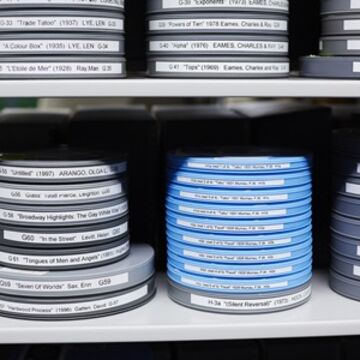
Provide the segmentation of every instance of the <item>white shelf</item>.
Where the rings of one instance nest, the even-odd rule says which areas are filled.
[[[165,277],[160,277],[157,296],[147,305],[129,312],[106,318],[72,322],[35,322],[0,318],[0,343],[74,343],[115,342],[136,342],[237,339],[266,338],[279,338],[348,335],[360,335],[360,303],[345,298],[333,292],[328,286],[327,276],[323,273],[317,273],[314,278],[313,285],[313,296],[310,302],[298,308],[288,311],[264,315],[225,315],[208,313],[189,309],[176,304],[167,297]]]
[[[164,79],[135,78],[131,79],[107,80],[0,80],[0,97],[6,98],[13,97],[33,97],[37,98],[46,97],[146,97],[303,97],[314,98],[318,97],[355,98],[360,97],[360,81],[352,80],[301,79],[301,78],[257,80],[186,79]]]

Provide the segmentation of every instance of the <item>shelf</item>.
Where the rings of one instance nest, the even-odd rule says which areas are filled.
[[[318,97],[355,98],[360,97],[360,81],[352,80],[299,79],[301,78],[257,80],[185,79],[166,79],[134,78],[132,79],[106,80],[0,80],[0,97],[6,98],[27,97],[37,98],[46,97],[146,97],[301,97],[314,98]]]
[[[165,277],[160,276],[157,296],[147,305],[132,311],[114,316],[98,319],[67,322],[39,322],[16,320],[4,318],[0,318],[0,343],[67,343],[112,342],[141,342],[164,341],[211,340],[266,338],[279,338],[348,335],[360,335],[360,303],[344,298],[329,289],[326,273],[316,273],[313,282],[313,296],[310,302],[298,308],[288,311],[264,315],[227,315],[215,314],[192,310],[176,304],[167,297]]]

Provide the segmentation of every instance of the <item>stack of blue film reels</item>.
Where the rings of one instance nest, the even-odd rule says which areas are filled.
[[[273,312],[292,308],[306,302],[311,297],[312,255],[312,190],[311,161],[309,157],[296,155],[257,156],[252,154],[244,156],[229,156],[223,157],[170,155],[168,161],[168,183],[166,205],[166,226],[167,230],[169,294],[172,299],[180,304],[197,309],[217,312],[250,313]]]

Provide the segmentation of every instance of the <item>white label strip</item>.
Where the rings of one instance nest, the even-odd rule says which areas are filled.
[[[200,208],[196,208],[184,206],[179,206],[178,209],[183,212],[198,215],[217,216],[221,217],[236,218],[240,217],[247,218],[256,218],[287,215],[287,209],[271,210],[258,210],[254,211],[250,210],[219,210]]]
[[[356,276],[360,276],[360,266],[356,266],[356,264],[353,268],[353,274]]]
[[[243,311],[252,311],[273,310],[280,309],[286,307],[290,307],[302,302],[310,297],[311,293],[311,286],[304,290],[291,295],[287,295],[266,299],[248,299],[244,300],[208,297],[192,294],[190,298],[191,304],[197,305],[208,308],[229,310],[236,311],[236,310]]]
[[[4,16],[6,17],[0,17],[0,30],[7,31],[15,30],[28,31],[37,31],[41,30],[45,31],[50,30],[67,30],[71,29],[92,30],[113,30],[120,31],[124,30],[124,22],[122,19],[101,17],[72,17],[50,16],[36,16],[10,17]]]
[[[227,262],[238,261],[263,261],[280,260],[290,258],[293,254],[290,252],[281,253],[275,254],[266,254],[256,255],[252,254],[240,255],[224,255],[207,253],[203,253],[186,250],[183,250],[183,256],[188,256],[192,258],[210,260],[223,261]]]
[[[191,162],[187,162],[187,166],[190,168],[199,169],[224,170],[226,171],[233,170],[248,171],[271,170],[284,170],[290,168],[290,163],[270,163],[254,164],[248,163],[250,164],[222,163],[209,163]]]
[[[0,261],[4,264],[23,266],[42,267],[56,267],[67,266],[69,267],[81,265],[95,264],[114,259],[126,253],[129,248],[129,241],[119,246],[105,250],[96,252],[72,255],[44,256],[26,255],[7,253],[0,250]]]
[[[277,289],[286,288],[289,282],[285,281],[274,283],[254,284],[248,283],[250,284],[242,284],[234,282],[234,284],[225,283],[225,284],[208,282],[197,280],[190,279],[183,276],[181,278],[181,282],[187,285],[195,286],[199,288],[220,290],[227,291],[231,290],[232,291],[260,290]]]
[[[107,186],[97,187],[80,190],[33,190],[29,188],[25,190],[14,188],[0,187],[0,198],[10,200],[19,200],[30,201],[33,203],[50,201],[54,202],[59,201],[59,202],[66,201],[70,202],[75,201],[97,199],[119,196],[122,192],[122,184],[118,183],[113,185]]]
[[[20,279],[0,278],[0,289],[6,290],[21,291],[22,294],[28,292],[47,293],[51,292],[52,293],[75,292],[83,290],[98,290],[100,289],[105,290],[112,287],[125,284],[129,282],[129,273],[124,273],[118,275],[99,277],[91,279],[86,279],[77,281],[73,280],[63,281],[62,280],[56,281],[42,281],[32,280],[34,281]],[[33,279],[37,279],[35,275]]]
[[[201,274],[205,274],[213,276],[238,277],[257,277],[274,275],[280,275],[289,273],[293,271],[293,267],[291,266],[281,268],[265,269],[245,269],[243,270],[234,268],[232,269],[208,268],[205,266],[196,266],[188,264],[184,264],[184,269],[188,271]]]
[[[88,301],[72,303],[66,303],[66,302],[59,304],[47,304],[25,303],[1,300],[0,301],[0,311],[7,313],[29,315],[47,316],[52,315],[55,317],[61,315],[82,314],[90,313],[88,314],[114,309],[121,306],[132,303],[144,297],[148,294],[148,287],[146,284],[145,286],[129,293],[105,298],[93,301]]]
[[[180,8],[200,8],[205,7],[212,8],[239,7],[239,11],[243,8],[252,8],[276,10],[286,11],[290,8],[287,0],[263,0],[259,1],[253,0],[163,0],[162,5],[163,9]]]
[[[101,54],[106,53],[111,53],[120,51],[120,41],[104,40],[69,40],[61,39],[47,40],[0,40],[0,53],[52,53],[56,53],[69,52],[70,54],[81,53],[97,53]]]
[[[262,240],[264,241],[257,240],[249,241],[251,240],[246,241],[242,241],[230,240],[229,241],[223,240],[218,240],[198,238],[187,236],[183,236],[183,240],[190,243],[203,245],[210,246],[215,246],[238,247],[260,247],[264,246],[285,245],[291,243],[292,238],[281,239],[277,240]]]
[[[360,9],[360,0],[350,0],[350,8],[353,9]]]
[[[89,178],[89,179],[116,175],[125,172],[127,169],[127,164],[125,162],[108,165],[84,167],[48,168],[23,167],[13,166],[0,166],[0,177],[6,177],[18,179],[23,179],[60,180],[84,179]]]
[[[149,21],[149,31],[190,30],[252,30],[275,31],[287,31],[288,27],[287,21],[281,20],[262,19],[234,18],[200,18],[196,19],[176,19],[154,20]]]
[[[77,5],[96,6],[109,7],[124,8],[124,0],[0,0],[0,5],[30,5]]]
[[[124,73],[123,65],[119,63],[86,62],[82,63],[64,62],[60,63],[58,62],[51,63],[53,62],[44,63],[26,62],[14,63],[0,62],[0,76],[2,75],[7,76],[12,75],[16,76],[37,74],[38,75],[72,75],[70,74],[79,75],[120,75]]]
[[[276,186],[281,186],[285,185],[285,179],[273,180],[258,180],[254,179],[250,180],[235,180],[237,179],[232,180],[212,179],[193,178],[185,176],[177,176],[176,179],[179,182],[189,184],[201,185],[205,185],[233,187],[242,187],[246,188],[247,187],[251,188],[255,187]]]
[[[167,61],[156,61],[155,66],[156,72],[181,73],[211,73],[248,74],[285,74],[289,72],[290,68],[288,63],[274,62],[275,63],[259,62],[260,63],[252,62],[238,62],[240,63],[232,62],[189,62]]]
[[[125,214],[128,210],[128,203],[126,201],[120,204],[104,208],[90,210],[61,212],[30,212],[0,209],[0,219],[10,223],[16,222],[29,223],[63,223],[86,222],[117,217]]]
[[[359,73],[360,71],[360,62],[353,62],[353,72],[355,73]]]
[[[360,20],[344,20],[343,23],[343,28],[345,31],[354,30],[360,30]]]
[[[190,199],[207,200],[217,201],[236,202],[258,202],[277,201],[288,200],[288,194],[270,195],[217,195],[209,193],[210,194],[202,193],[195,193],[183,191],[180,191],[180,196],[186,198]]]
[[[284,230],[284,224],[266,225],[224,225],[208,223],[201,223],[185,221],[181,220],[177,220],[177,224],[183,226],[196,229],[208,230],[219,231],[226,231],[233,232],[231,231],[242,232],[248,232],[269,231],[273,231]]]
[[[350,183],[346,183],[345,186],[345,192],[348,193],[359,195],[360,195],[360,184]]]
[[[103,241],[118,237],[125,234],[128,230],[128,222],[126,222],[118,226],[107,229],[86,232],[80,233],[66,233],[60,234],[52,233],[33,233],[14,231],[4,230],[3,235],[4,240],[7,240],[21,243],[32,244],[42,244],[46,245],[67,244],[78,244],[92,242],[96,242]]]
[[[360,50],[360,40],[347,40],[347,50]]]
[[[219,52],[231,52],[238,51],[251,53],[255,52],[272,53],[282,53],[286,54],[288,51],[288,42],[276,41],[227,41],[229,40],[217,41],[179,41],[149,41],[149,50],[159,52],[200,52],[204,51]]]
[[[357,171],[355,172],[360,173],[360,163],[357,163]],[[360,63],[359,62],[359,64],[360,64]]]
[[[360,256],[360,246],[357,246],[357,256]]]

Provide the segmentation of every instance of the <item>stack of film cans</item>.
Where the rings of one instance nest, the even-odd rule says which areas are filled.
[[[352,0],[321,0],[321,7],[322,36],[320,40],[320,56],[312,56],[303,58],[302,61],[301,71],[303,76],[325,78],[360,78],[360,2]]]
[[[169,295],[174,301],[186,306],[204,311],[231,313],[264,313],[289,309],[306,302],[311,295],[312,261],[312,198],[310,160],[305,156],[258,156],[256,151],[240,156],[229,156],[223,157],[170,155],[169,160],[166,222],[167,226]]]
[[[124,0],[9,0],[0,0],[0,79],[75,78],[120,78],[126,76],[124,53]]]
[[[17,318],[41,320],[60,320],[88,318],[108,315],[132,309],[148,301],[154,295],[154,253],[149,245],[134,245],[130,248],[128,225],[127,164],[124,158],[114,158],[98,152],[86,152],[60,148],[55,150],[22,154],[2,154],[0,161],[0,265],[0,315]]]
[[[335,291],[347,297],[360,300],[360,130],[350,129],[335,130],[334,137],[334,198],[331,231],[332,229],[331,244],[332,255],[331,266],[330,285]]]
[[[288,46],[288,25],[289,5],[288,0],[272,1],[261,1],[245,0],[239,1],[225,0],[221,1],[175,0],[148,0],[148,42],[148,73],[152,77],[202,78],[270,78],[287,77],[289,73]]]

